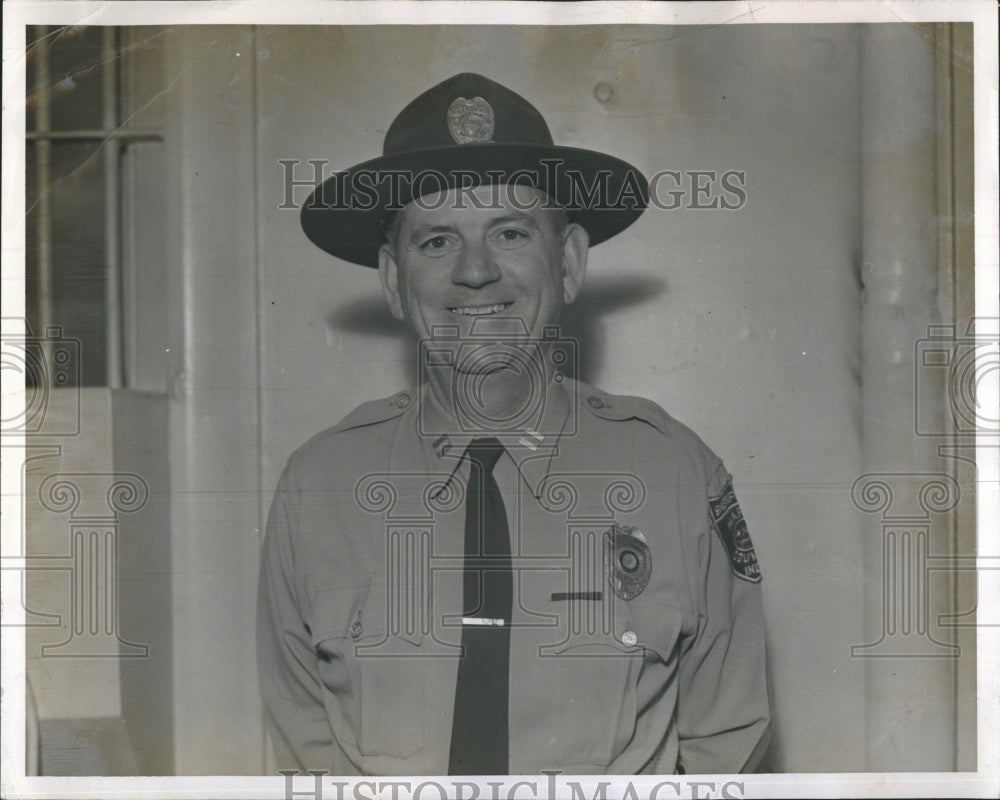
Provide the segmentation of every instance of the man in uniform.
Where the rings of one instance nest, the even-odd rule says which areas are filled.
[[[332,176],[302,208],[302,226],[313,243],[343,260],[377,268],[389,309],[418,339],[420,386],[364,405],[293,453],[280,481],[269,515],[259,591],[258,644],[261,690],[279,766],[344,774],[528,774],[552,769],[570,773],[726,773],[758,769],[770,734],[760,570],[726,469],[698,437],[649,400],[606,394],[571,377],[576,348],[556,327],[563,304],[574,301],[583,281],[589,247],[622,231],[644,212],[648,183],[633,166],[605,154],[554,145],[540,112],[512,91],[479,75],[461,74],[426,91],[401,112],[387,131],[382,157]]]

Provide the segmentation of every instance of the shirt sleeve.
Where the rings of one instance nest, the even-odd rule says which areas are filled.
[[[770,706],[767,683],[765,641],[760,570],[727,472],[720,462],[710,481],[707,506],[703,520],[708,535],[699,538],[697,587],[698,629],[680,653],[677,723],[679,742],[678,771],[694,774],[751,772],[760,769],[770,738]]]
[[[294,522],[290,509],[292,496],[287,471],[280,481],[270,509],[263,549],[258,591],[257,626],[257,649],[259,684],[268,727],[279,769],[330,769],[333,763],[333,735],[324,704],[324,694],[319,675],[317,654],[313,647],[296,588],[293,549]]]

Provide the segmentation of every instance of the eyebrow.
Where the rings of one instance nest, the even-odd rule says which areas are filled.
[[[540,227],[536,218],[523,212],[512,212],[503,216],[490,221],[490,227],[494,227],[498,225],[506,224],[512,222],[519,222],[526,223],[535,229]]]
[[[451,225],[422,225],[414,229],[411,233],[410,240],[413,241],[430,234],[447,233],[455,230]]]
[[[532,216],[522,212],[515,211],[489,220],[488,227],[492,228],[513,222],[518,222],[526,224],[535,229],[541,229],[538,221]],[[415,241],[428,235],[457,232],[457,228],[451,225],[441,224],[424,224],[412,230],[409,241]]]

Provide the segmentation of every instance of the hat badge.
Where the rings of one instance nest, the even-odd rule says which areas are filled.
[[[460,145],[492,141],[495,125],[494,112],[489,103],[481,97],[477,96],[469,100],[463,97],[457,97],[450,105],[447,112],[447,122],[450,134],[455,142]]]

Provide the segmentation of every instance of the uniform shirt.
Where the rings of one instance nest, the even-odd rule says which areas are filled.
[[[766,683],[760,573],[724,464],[697,436],[646,399],[609,395],[567,378],[550,384],[540,425],[503,439],[507,454],[496,469],[511,531],[515,597],[510,646],[510,774],[534,774],[555,768],[569,774],[728,773],[756,769],[768,741],[770,712]],[[365,404],[293,453],[281,477],[269,515],[259,587],[258,658],[261,689],[279,768],[319,769],[342,775],[443,774],[447,773],[461,628],[467,434],[432,404],[427,389]],[[616,530],[645,543],[632,549],[650,578],[638,594],[623,591],[608,533]]]

